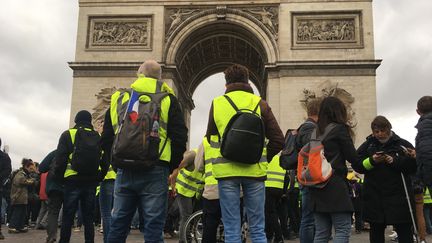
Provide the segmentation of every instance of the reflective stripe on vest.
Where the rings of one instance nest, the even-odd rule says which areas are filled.
[[[432,204],[432,200],[430,192],[427,186],[426,189],[424,193],[424,204]]]
[[[205,185],[216,185],[219,183],[218,182],[213,175],[212,168],[212,164],[214,160],[217,156],[217,150],[213,149],[209,143],[208,142],[206,137],[204,137],[202,141],[204,152],[204,165],[205,170],[204,177]]]
[[[283,189],[284,184],[284,180],[286,172],[287,171],[280,167],[279,162],[279,155],[275,155],[270,163],[268,164],[267,179],[265,182],[265,187],[269,187]]]
[[[204,182],[202,179],[203,175],[199,172],[194,170],[195,171],[189,171],[185,168],[182,168],[180,171],[178,176],[176,180],[176,187],[177,193],[178,193],[186,197],[194,197],[196,193],[200,193],[204,184]]]
[[[159,159],[165,161],[169,163],[171,160],[171,141],[168,137],[167,141],[167,134],[168,114],[171,103],[171,100],[168,96],[163,99],[161,103],[161,107],[159,125],[159,135],[161,140],[159,146],[159,151],[163,150],[161,155]],[[121,93],[118,91],[111,96],[111,104],[110,108],[111,120],[113,128],[116,134],[118,133],[119,123],[123,118],[121,115],[122,107],[125,111],[125,107],[128,103],[130,96],[127,92],[125,93]],[[174,95],[173,91],[170,89],[166,83],[159,82],[155,79],[142,76],[141,75],[130,87],[137,92],[155,93],[158,87],[158,83],[162,92],[167,92]]]
[[[72,159],[72,154],[74,153],[70,153],[68,157],[68,160],[65,172],[64,174],[64,178],[66,178],[70,176],[76,175],[79,173],[72,169],[71,163],[70,163]],[[73,129],[69,129],[69,133],[71,138],[72,145],[74,146],[75,142],[75,138],[77,130],[76,128],[71,128]],[[83,128],[88,131],[93,131],[92,129],[88,128]],[[99,170],[101,169],[99,166]]]
[[[220,150],[219,138],[215,135],[210,137],[210,144],[209,148],[214,154],[214,158],[212,165],[212,171],[215,179],[233,177],[253,177],[251,178],[265,177],[267,169],[266,153],[266,149],[264,148],[261,160],[257,163],[252,165],[227,160],[221,155]],[[224,96],[219,96],[213,100],[213,117],[219,134],[223,134],[226,127],[231,118],[237,113]],[[235,91],[224,94],[229,96],[239,109],[246,109],[253,110],[261,100],[260,97],[245,91]],[[257,109],[257,115],[262,115],[259,105]]]
[[[104,180],[115,179],[116,179],[116,173],[113,169],[111,165],[110,165],[107,173],[104,179]]]

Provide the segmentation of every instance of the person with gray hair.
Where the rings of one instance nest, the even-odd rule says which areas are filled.
[[[160,64],[153,60],[149,60],[145,62],[139,67],[137,74],[138,74],[138,76],[142,74],[143,75],[147,77],[153,78],[159,80],[161,79],[161,68]]]
[[[188,133],[181,108],[173,90],[164,82],[160,81],[161,75],[161,67],[155,60],[148,60],[141,65],[137,72],[138,78],[131,85],[131,90],[127,92],[116,91],[111,98],[111,105],[106,113],[102,136],[102,147],[104,151],[104,159],[114,165],[128,161],[128,166],[117,166],[117,176],[115,181],[114,200],[111,222],[108,235],[103,242],[116,243],[125,242],[128,234],[130,225],[136,208],[139,207],[140,217],[144,223],[143,232],[145,242],[163,242],[163,232],[167,211],[168,177],[170,172],[177,168],[186,150],[187,134]],[[141,100],[151,100],[155,98],[158,105],[157,114],[152,116],[150,121],[151,132],[148,137],[158,138],[151,144],[158,143],[154,147],[156,151],[148,149],[146,154],[156,154],[150,158],[143,160],[141,156],[132,160],[128,159],[132,151],[122,154],[116,152],[118,142],[114,143],[116,135],[128,134],[128,124],[135,124],[140,121],[141,117],[146,116],[146,102]],[[137,145],[142,149],[147,140],[143,141],[142,136],[134,136],[138,139],[128,139],[127,143]],[[159,94],[163,98],[156,99]],[[142,135],[147,135],[144,131]],[[147,163],[152,164],[147,167]]]

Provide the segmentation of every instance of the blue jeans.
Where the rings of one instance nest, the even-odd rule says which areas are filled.
[[[242,188],[244,197],[243,198],[247,216],[250,236],[253,243],[266,243],[267,241],[264,229],[265,227],[265,213],[264,209],[265,201],[265,189],[264,182],[245,178],[238,178],[234,179],[219,180],[218,184],[223,225],[224,225],[225,243],[237,243],[241,242],[241,224],[240,201],[240,187]]]
[[[138,170],[118,169],[115,183],[114,200],[110,230],[108,237],[108,242],[113,243],[120,243],[125,242],[128,234],[130,225],[137,206],[142,210],[140,210],[143,223],[144,242],[149,243],[163,243],[163,232],[167,211],[168,175],[170,170],[166,167],[160,166],[156,166],[152,169],[147,171]]]
[[[314,212],[315,224],[315,232],[314,243],[328,243],[330,239],[331,234],[332,226],[333,225],[335,229],[335,234],[333,239],[333,243],[347,243],[349,242],[351,227],[351,213],[322,213]]]
[[[302,200],[302,215],[300,225],[299,238],[300,236],[300,242],[304,243],[313,242],[314,236],[314,215],[312,209],[310,198],[310,193],[308,188],[306,187],[301,187],[300,190],[301,190]]]
[[[114,186],[114,180],[110,179],[112,180],[104,180],[100,185],[100,194],[99,196],[100,210],[103,223],[103,235],[104,243],[106,243],[108,238],[108,234],[110,230],[111,218],[111,211],[113,206]]]
[[[62,224],[59,243],[69,243],[71,235],[71,231],[73,224],[74,219],[78,206],[79,201],[81,206],[83,220],[85,236],[85,243],[94,243],[94,213],[95,201],[96,185],[80,185],[66,184],[64,187],[64,192],[63,213]]]

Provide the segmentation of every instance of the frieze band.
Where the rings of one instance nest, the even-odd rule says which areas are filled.
[[[89,31],[87,43],[87,49],[118,49],[122,50],[127,49],[134,49],[151,50],[152,34],[152,16],[106,16],[102,17],[98,16],[89,16]]]

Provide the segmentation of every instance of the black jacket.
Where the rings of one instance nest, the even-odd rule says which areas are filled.
[[[418,131],[415,141],[416,147],[416,155],[418,170],[418,174],[425,184],[432,187],[432,112],[430,112],[421,116],[416,127]]]
[[[359,147],[357,151],[362,165],[356,169],[357,172],[365,174],[363,187],[364,209],[364,219],[369,222],[383,223],[388,224],[407,223],[411,222],[407,200],[401,176],[402,171],[408,189],[411,195],[411,181],[409,175],[416,171],[416,160],[405,155],[401,146],[409,148],[414,148],[411,144],[394,133],[385,144],[381,144],[375,137],[371,136],[367,137],[366,141]],[[383,151],[387,154],[391,155],[394,159],[392,164],[382,163],[377,164],[372,159],[372,155],[378,151]],[[369,157],[374,168],[368,170],[364,167],[362,162]]]
[[[168,162],[169,162],[170,171],[172,172],[179,164],[183,158],[183,154],[186,150],[186,145],[188,138],[188,130],[185,125],[183,113],[177,99],[173,94],[169,94],[169,98],[171,99],[170,106],[168,113],[167,135],[171,142],[171,161],[165,161],[166,162],[162,163],[168,166]],[[113,143],[115,134],[112,125],[111,117],[110,113],[110,109],[108,109],[105,115],[105,120],[103,128],[102,137],[102,148],[104,152],[104,161],[111,161],[111,150]]]
[[[58,192],[63,192],[63,186],[54,180],[54,169],[56,150],[54,150],[54,151],[50,152],[41,162],[38,169],[39,169],[40,174],[41,173],[49,172],[47,178],[46,185],[46,189],[45,189],[48,196],[51,192],[57,191]]]
[[[2,190],[3,186],[3,185],[9,177],[11,173],[11,160],[8,154],[7,154],[2,151],[0,151],[0,191]]]
[[[311,134],[314,129],[315,127],[316,129],[316,123],[313,119],[309,118],[298,128],[298,133],[295,140],[296,147],[297,151],[300,151],[304,145],[310,141]]]
[[[73,152],[74,148],[71,138],[69,130],[67,130],[61,134],[57,148],[55,159],[54,174],[55,180],[61,184],[66,183],[71,183],[77,185],[94,185],[103,180],[108,170],[109,164],[103,158],[100,163],[101,170],[97,176],[92,176],[82,175],[78,174],[64,178],[64,175],[68,162],[69,155]],[[81,127],[94,129],[91,124],[77,124],[73,127],[76,128]]]
[[[316,188],[310,188],[311,202],[312,208],[314,212],[332,213],[349,212],[353,212],[353,206],[349,194],[349,186],[346,177],[348,170],[346,163],[346,161],[350,163],[354,169],[358,164],[358,157],[351,137],[347,126],[343,124],[337,124],[322,142],[324,146],[324,154],[328,161],[332,161],[333,174],[325,187],[320,189]]]

